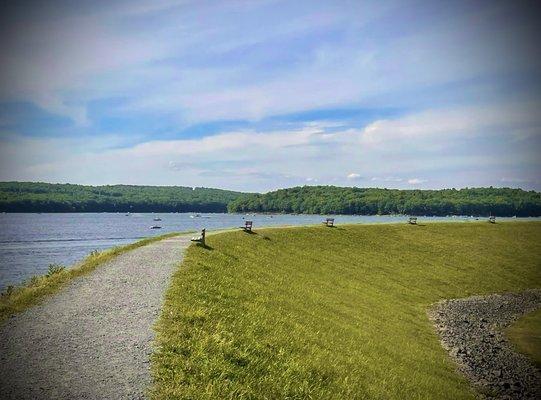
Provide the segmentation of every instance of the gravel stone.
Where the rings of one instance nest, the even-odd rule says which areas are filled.
[[[518,293],[508,293],[440,301],[428,313],[437,330],[443,346],[457,363],[460,371],[466,375],[478,390],[481,397],[489,399],[541,399],[541,373],[527,356],[516,352],[502,331],[523,315],[541,307],[541,290],[536,289]]]
[[[184,249],[191,243],[188,237],[181,236],[166,239],[143,246],[117,256],[88,275],[74,279],[69,285],[40,304],[12,317],[0,326],[0,398],[6,399],[143,399],[151,381],[149,367],[149,356],[152,352],[151,343],[154,337],[152,326],[157,318],[170,277],[182,258]]]

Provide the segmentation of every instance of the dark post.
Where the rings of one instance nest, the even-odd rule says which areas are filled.
[[[204,228],[203,227],[201,234],[201,243],[204,247],[205,245],[205,233],[206,229]]]

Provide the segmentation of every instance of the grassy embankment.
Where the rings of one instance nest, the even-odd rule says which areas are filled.
[[[517,350],[531,357],[537,365],[537,366],[541,368],[541,308],[536,311],[526,315],[520,319],[507,330],[506,332],[509,338],[516,346]]]
[[[133,243],[123,246],[116,247],[100,252],[93,252],[84,260],[73,268],[63,268],[55,266],[50,267],[49,273],[42,276],[35,276],[23,285],[16,287],[10,287],[0,295],[0,323],[10,316],[40,302],[46,296],[55,293],[68,283],[72,279],[90,272],[100,265],[123,253],[162,239],[178,235],[180,233],[170,233],[162,235],[143,239]]]
[[[251,235],[240,231],[208,236],[208,248],[193,246],[188,249],[182,266],[174,275],[157,328],[157,349],[151,360],[155,384],[151,392],[153,399],[473,399],[475,394],[465,378],[456,372],[455,366],[442,347],[426,313],[430,305],[442,299],[541,287],[541,223],[510,222],[497,224],[479,223],[470,224],[436,223],[423,226],[392,225],[362,225],[331,228],[317,227],[259,230]]]

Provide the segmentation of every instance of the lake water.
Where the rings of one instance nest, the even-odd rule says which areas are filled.
[[[49,264],[55,263],[69,266],[81,260],[93,250],[99,250],[130,243],[142,238],[177,231],[199,230],[203,228],[210,230],[238,227],[244,224],[244,218],[253,220],[255,229],[262,226],[319,224],[327,216],[315,215],[253,215],[247,216],[243,214],[202,214],[198,217],[191,213],[147,213],[126,215],[118,213],[80,213],[58,214],[43,213],[45,214],[0,214],[0,291],[8,285],[19,284],[32,276],[46,273]],[[377,223],[404,222],[407,218],[403,216],[335,216],[336,224],[353,223]],[[422,217],[423,220],[442,220],[465,221],[470,219],[462,217]],[[160,225],[162,229],[149,229],[153,225]],[[160,217],[159,222],[153,220]]]

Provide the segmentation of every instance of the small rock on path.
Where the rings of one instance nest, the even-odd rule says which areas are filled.
[[[182,259],[183,252],[190,242],[189,237],[179,236],[158,241],[119,255],[98,268],[90,274],[76,279],[58,293],[47,299],[43,303],[13,317],[0,326],[0,398],[5,399],[143,399],[151,381],[149,367],[149,356],[154,335],[152,327],[160,311],[164,293],[174,269]]]

